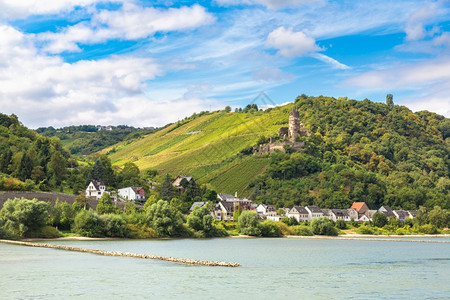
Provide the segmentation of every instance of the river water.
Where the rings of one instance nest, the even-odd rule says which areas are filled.
[[[243,267],[235,268],[196,266],[160,261],[121,257],[111,257],[52,249],[21,246],[0,243],[0,299],[170,299],[174,298],[189,299],[385,299],[448,299],[450,295],[450,243],[424,243],[414,242],[279,238],[251,239],[219,238],[200,240],[189,239],[171,240],[55,241],[50,243],[79,247],[219,261],[238,262]],[[450,238],[433,238],[434,242],[440,240],[450,241]]]

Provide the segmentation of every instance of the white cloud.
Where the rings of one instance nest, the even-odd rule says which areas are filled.
[[[39,15],[56,14],[62,12],[72,11],[75,7],[85,7],[89,6],[98,2],[102,2],[105,0],[45,0],[45,4],[43,0],[2,0],[0,3],[0,17],[6,19],[12,19],[25,18],[32,15]],[[122,1],[116,0],[108,1],[111,2],[120,2]]]
[[[347,79],[343,84],[369,90],[388,90],[394,93],[398,92],[413,91],[416,97],[405,96],[401,98],[402,103],[414,110],[422,110],[426,109],[449,117],[450,113],[449,101],[450,89],[450,57],[445,57],[426,61],[415,64],[401,65],[380,70],[366,72],[360,75]]]
[[[311,56],[326,63],[331,65],[333,68],[338,69],[344,70],[346,69],[350,69],[350,67],[344,64],[343,64],[336,60],[330,57],[323,54],[317,53],[315,53]]]
[[[450,58],[445,58],[443,59],[438,59],[430,60],[416,64],[402,65],[395,67],[390,67],[386,69],[377,71],[370,71],[346,80],[347,84],[364,88],[377,89],[396,89],[401,88],[414,89],[419,87],[428,85],[432,83],[450,80]]]
[[[285,74],[281,69],[277,68],[268,67],[266,66],[261,70],[253,73],[252,76],[254,79],[267,82],[274,81],[280,81],[289,80],[293,78],[293,76],[289,74]]]
[[[192,94],[183,97],[184,90],[174,98],[158,99],[151,99],[152,91],[147,88],[145,82],[163,74],[162,67],[151,59],[129,56],[121,57],[115,56],[95,61],[82,60],[75,63],[66,63],[58,57],[42,55],[27,40],[27,36],[9,26],[0,26],[0,92],[0,110],[4,113],[16,113],[26,126],[63,126],[73,124],[128,124],[137,126],[154,125],[161,125],[185,116],[196,111],[204,110],[209,103]]]
[[[430,19],[432,19],[437,13],[438,5],[437,1],[432,3],[428,3],[423,7],[414,12],[408,20],[405,29],[406,35],[407,33],[406,40],[418,40],[424,38],[427,34],[427,30],[426,32],[425,26]]]
[[[266,46],[277,49],[279,54],[288,58],[300,57],[305,56],[310,56],[326,63],[337,69],[350,69],[347,65],[343,64],[332,58],[323,54],[316,52],[325,50],[316,45],[315,39],[307,35],[303,32],[296,32],[291,28],[287,29],[282,26],[272,31],[268,36],[266,42]]]
[[[318,4],[323,4],[326,0],[215,0],[215,2],[219,4],[224,6],[239,5],[257,5],[255,4],[263,5],[270,9],[280,9],[288,7],[297,7],[305,5]]]
[[[85,21],[66,28],[59,32],[46,32],[38,35],[38,39],[47,44],[43,50],[52,53],[60,53],[66,51],[70,51],[74,52],[79,51],[78,43],[91,44],[102,42],[113,39],[118,39],[135,40],[151,36],[157,32],[163,32],[185,30],[193,29],[203,25],[210,24],[215,20],[214,16],[207,12],[205,8],[199,5],[194,5],[190,7],[186,7],[163,9],[158,9],[151,7],[141,7],[129,2],[129,4],[125,4],[120,9],[115,11],[103,10],[93,16],[90,22]]]
[[[270,33],[267,38],[266,45],[269,47],[277,49],[281,55],[290,58],[303,56],[307,54],[322,50],[321,48],[316,45],[314,38],[308,36],[302,32],[294,32],[292,28],[286,29],[285,27],[281,26]]]

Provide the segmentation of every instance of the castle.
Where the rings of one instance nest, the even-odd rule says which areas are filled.
[[[266,153],[270,153],[276,150],[281,150],[279,151],[285,152],[285,146],[288,146],[294,150],[299,150],[304,147],[305,143],[296,141],[298,136],[304,136],[302,137],[311,136],[307,128],[303,127],[303,123],[301,123],[299,117],[299,113],[296,109],[292,109],[289,113],[289,127],[281,127],[278,131],[278,136],[281,142],[273,142],[272,138],[270,138],[270,143],[263,145],[259,145],[259,149],[255,152],[262,154]]]

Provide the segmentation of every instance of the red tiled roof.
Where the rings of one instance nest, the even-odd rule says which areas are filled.
[[[365,205],[365,202],[354,202],[351,207],[352,208],[353,208],[359,212],[364,205]]]

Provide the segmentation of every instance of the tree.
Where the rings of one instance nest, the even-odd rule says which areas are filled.
[[[113,204],[111,199],[110,194],[105,192],[99,200],[99,202],[96,208],[97,213],[101,215],[103,214],[107,214],[114,213],[118,212],[118,208]]]
[[[386,103],[390,109],[392,109],[394,105],[393,99],[393,95],[391,94],[387,94],[386,97]]]
[[[225,108],[225,112],[229,113],[231,111],[231,107],[230,106],[226,106]]]
[[[66,161],[62,155],[59,151],[55,151],[52,155],[48,164],[48,168],[52,178],[55,181],[56,185],[60,185],[63,179],[64,180],[65,179],[66,171]]]
[[[259,226],[258,216],[256,212],[247,210],[242,212],[239,218],[238,223],[240,232],[244,235],[257,236],[261,235],[261,230]]]
[[[102,228],[102,223],[99,215],[90,209],[91,210],[81,210],[76,216],[74,222],[74,227],[75,231],[84,236],[91,237],[102,237],[104,236]]]
[[[322,217],[320,218],[316,218],[312,219],[311,224],[310,224],[312,232],[316,235],[327,235],[334,236],[338,235],[336,228],[334,226],[333,221],[332,221],[326,217]]]
[[[85,210],[89,208],[89,205],[87,197],[86,198],[85,194],[81,194],[77,196],[76,196],[72,205],[73,210],[77,212],[83,209]]]
[[[181,236],[184,234],[183,221],[181,215],[179,211],[171,208],[169,202],[163,200],[159,200],[158,202],[154,204],[147,208],[147,212],[148,222],[151,227],[157,231],[159,237],[172,236]]]
[[[423,206],[420,206],[415,217],[414,216],[413,223],[416,224],[417,224],[421,226],[429,223],[429,220],[427,208]]]
[[[439,228],[443,228],[450,227],[450,213],[449,211],[438,206],[435,206],[428,214],[429,223]]]
[[[24,181],[27,179],[31,178],[32,171],[33,169],[33,165],[32,161],[28,155],[26,154],[28,153],[24,153],[20,162],[18,172],[18,178],[23,181]]]
[[[120,176],[122,183],[123,186],[133,186],[140,185],[140,171],[136,164],[132,162],[129,162],[125,163],[123,168],[120,173]]]
[[[372,217],[372,221],[375,227],[380,227],[380,228],[384,226],[388,223],[388,220],[385,214],[381,212],[375,212]]]
[[[106,214],[101,216],[100,217],[101,223],[104,234],[108,237],[125,237],[126,233],[126,223],[124,219],[119,215],[113,214]]]
[[[261,235],[265,237],[278,237],[282,236],[281,230],[280,228],[274,221],[270,220],[265,220],[259,224],[260,226],[261,231]]]
[[[163,183],[160,185],[159,192],[160,196],[163,200],[170,201],[176,194],[176,189],[173,187],[172,182],[172,181],[169,174],[166,174],[166,176]]]
[[[14,235],[20,237],[25,237],[33,231],[37,231],[45,226],[49,208],[49,204],[36,199],[30,200],[23,198],[17,198],[13,199],[10,199],[5,202],[0,212],[0,218],[4,224],[3,226],[6,231],[8,231]]]
[[[92,179],[97,180],[102,180],[103,175],[105,170],[102,161],[99,159],[97,159],[94,164],[91,175]]]
[[[213,222],[213,218],[210,213],[210,212],[206,206],[200,207],[196,206],[191,213],[187,218],[187,225],[191,228],[196,231],[201,232],[201,236],[209,237],[214,236],[216,232],[215,228],[212,223]]]

